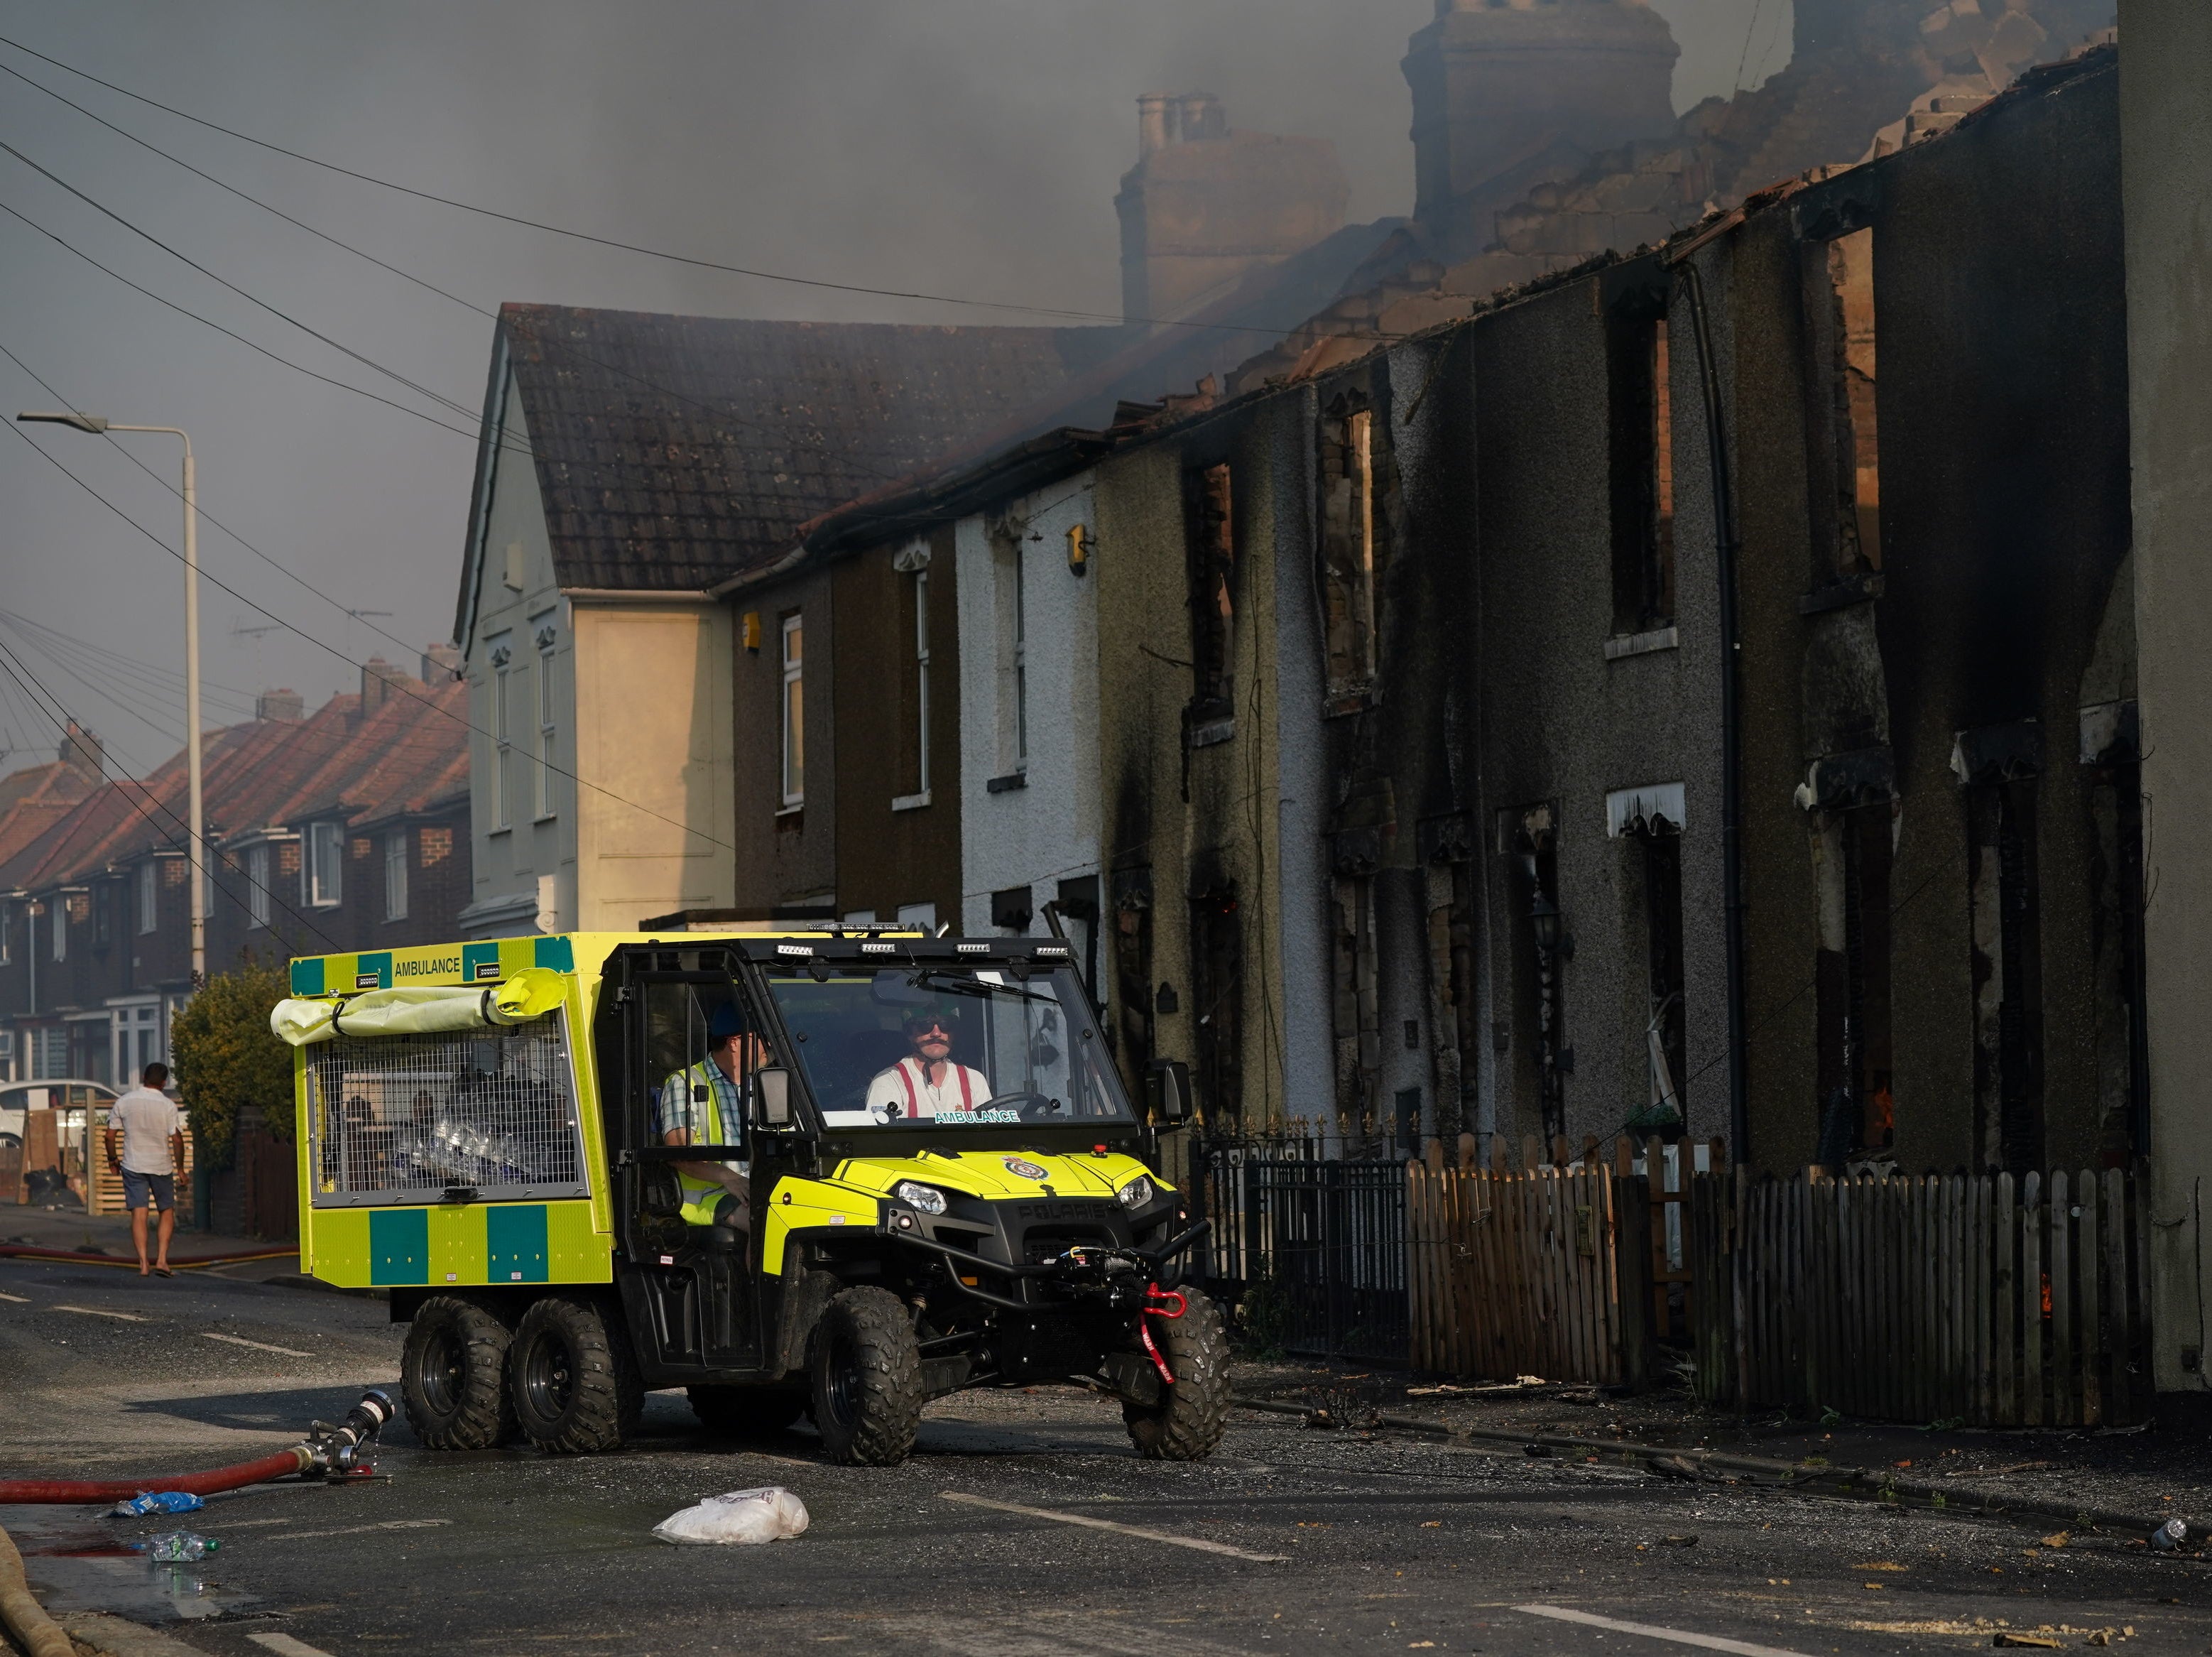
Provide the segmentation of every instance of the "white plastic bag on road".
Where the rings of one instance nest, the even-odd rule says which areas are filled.
[[[697,1504],[673,1514],[653,1529],[653,1534],[666,1542],[682,1544],[762,1544],[799,1535],[808,1528],[810,1516],[799,1498],[783,1487],[763,1487],[704,1498]]]

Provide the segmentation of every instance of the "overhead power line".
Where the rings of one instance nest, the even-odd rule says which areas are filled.
[[[733,854],[739,850],[736,844],[619,794],[544,758],[533,756],[533,762],[590,791]],[[51,465],[168,555],[181,561],[183,555],[71,470],[53,454],[33,440],[22,427],[10,423],[9,429]],[[360,669],[365,665],[271,611],[203,569],[201,578],[341,661]],[[416,700],[438,715],[455,721],[471,732],[496,742],[497,736],[399,679],[388,682],[391,692]],[[20,362],[3,344],[0,352]]]
[[[252,914],[251,903],[213,878],[204,863],[193,857],[188,838],[180,843],[176,835],[188,825],[149,788],[128,779],[115,779],[110,783],[171,849],[183,854],[195,877],[204,881],[208,888],[226,897]],[[66,737],[70,724],[83,726],[4,643],[0,641],[0,669],[25,690],[41,715]],[[275,892],[266,883],[253,882],[270,902],[336,951],[344,947]],[[175,826],[165,831],[148,808],[148,801]]]
[[[305,591],[334,607],[351,615],[351,609],[313,585],[281,562],[248,541],[196,504],[198,517]],[[183,494],[178,484],[155,470],[109,433],[105,439],[117,451],[180,501]],[[0,342],[0,356],[3,356],[59,403],[73,407],[67,398],[3,344]],[[409,651],[415,652],[421,647],[364,619],[361,624],[380,636]],[[307,637],[293,625],[255,604],[251,606],[283,631]],[[131,520],[128,520],[143,533],[151,533]],[[173,554],[165,543],[159,543]]]
[[[4,202],[0,202],[0,212],[4,212],[82,260],[143,295],[244,345],[282,366],[339,389],[344,390],[471,440],[478,440],[479,432],[447,423],[434,416],[313,369],[283,356],[234,331],[161,295],[121,274]],[[507,442],[502,433],[501,445],[525,454],[528,450]]]
[[[32,87],[66,108],[71,108],[86,119],[105,128],[120,137],[130,140],[150,155],[157,155],[170,165],[191,174],[197,180],[200,180],[230,195],[279,219],[317,239],[365,261],[410,283],[453,304],[495,323],[503,320],[514,332],[550,354],[557,354],[576,362],[591,362],[592,366],[652,392],[658,392],[676,403],[686,403],[710,416],[722,424],[738,424],[754,431],[771,431],[777,427],[769,427],[759,420],[749,420],[723,405],[718,405],[676,389],[671,385],[662,385],[617,362],[609,362],[575,344],[575,341],[568,341],[564,338],[549,338],[518,316],[502,316],[498,310],[489,310],[474,301],[436,283],[408,270],[404,270],[386,259],[379,259],[366,247],[360,247],[345,240],[301,219],[256,195],[213,174],[204,168],[194,166],[179,155],[173,155],[145,137],[141,137],[125,126],[120,126],[76,101],[55,91],[45,83],[27,76],[19,69],[10,69],[5,64],[0,64],[0,73],[15,77],[27,86]],[[854,465],[854,472],[866,478],[872,478],[879,482],[899,482],[910,475],[905,472],[885,472],[878,466],[866,465]],[[500,446],[514,454],[526,454],[526,447],[517,445],[503,431],[500,436]],[[421,420],[429,420],[430,424],[446,424],[441,421],[419,412],[417,409],[407,409],[404,405],[393,404],[391,407],[400,407],[405,414],[412,414]],[[139,292],[151,299],[170,306],[170,310],[185,310],[180,305],[173,305],[145,288],[139,288]],[[232,338],[246,345],[252,345],[257,351],[264,351],[264,356],[272,356],[272,351],[267,351],[240,334],[232,334]],[[87,254],[76,254],[100,270],[107,270],[112,277],[116,273],[99,263]],[[350,392],[358,392],[358,388],[344,383],[341,381],[330,381],[330,385],[338,385]],[[132,283],[125,277],[118,277],[118,281],[122,281],[131,288],[137,288],[137,283]],[[186,310],[183,314],[198,320],[207,320],[204,318]],[[211,327],[218,327],[220,332],[231,332],[219,328],[219,323],[207,323]],[[65,241],[62,244],[72,253],[78,253]],[[361,392],[361,396],[374,396],[374,392]],[[314,374],[314,369],[300,369],[304,374]],[[0,210],[13,212],[13,208],[0,207]],[[289,359],[278,357],[276,361],[284,362]],[[477,436],[474,430],[464,436]],[[42,235],[54,235],[42,229]],[[380,404],[386,399],[375,399]],[[36,231],[40,226],[30,226]],[[60,241],[60,237],[52,237],[57,241]],[[320,374],[316,374],[316,378],[323,378]]]
[[[1,150],[119,226],[274,317],[379,374],[467,419],[477,419],[477,411],[447,397],[358,351],[260,298],[194,259],[74,186],[4,140],[0,140]]]
[[[1103,324],[1177,327],[1194,330],[1280,336],[1287,327],[1182,319],[1143,318],[915,290],[903,290],[800,276],[676,253],[532,219],[408,186],[316,157],[216,123],[101,78],[3,35],[0,43],[91,83],[205,129],[309,166],[413,198],[522,228],[664,261],[776,283],[853,294],[1004,311]]]

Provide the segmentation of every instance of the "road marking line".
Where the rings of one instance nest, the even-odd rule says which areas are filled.
[[[318,1538],[389,1531],[428,1528],[447,1526],[454,1521],[444,1518],[388,1520],[373,1524],[308,1532],[291,1532],[265,1538],[271,1541],[283,1541]]]
[[[1522,1603],[1511,1608],[1522,1613],[1712,1650],[1734,1654],[1740,1657],[1804,1657],[1800,1654],[1783,1648],[1712,1636],[1620,1620],[1565,1607]]]
[[[1267,1555],[1202,1538],[1183,1537],[1121,1523],[994,1500],[964,1493],[941,1491],[942,1499],[1089,1528],[1128,1535],[1149,1540],[1262,1563],[1291,1563],[1289,1556]]]
[[[57,1305],[51,1309],[84,1315],[91,1315],[126,1321],[149,1321],[141,1315],[95,1308],[90,1308],[68,1305]]]
[[[330,1657],[329,1654],[309,1645],[290,1635],[280,1632],[248,1633],[246,1638],[281,1657]]]
[[[304,1358],[314,1355],[307,1352],[225,1334],[210,1331],[200,1331],[204,1338],[259,1350]]]
[[[0,1293],[0,1300],[20,1304],[32,1304],[28,1298],[4,1293]]]

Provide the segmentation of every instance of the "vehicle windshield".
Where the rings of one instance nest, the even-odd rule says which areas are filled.
[[[841,970],[823,982],[807,976],[772,978],[769,988],[794,1042],[797,1057],[830,1127],[937,1127],[1127,1124],[1134,1118],[1072,969],[1034,972],[1024,981],[1003,968]]]

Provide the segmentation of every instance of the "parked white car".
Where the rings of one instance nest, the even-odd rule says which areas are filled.
[[[0,1144],[22,1145],[27,1111],[41,1109],[69,1110],[74,1114],[62,1118],[63,1142],[74,1145],[82,1132],[84,1106],[102,1107],[119,1096],[116,1089],[104,1083],[79,1078],[54,1078],[38,1081],[0,1084]]]

